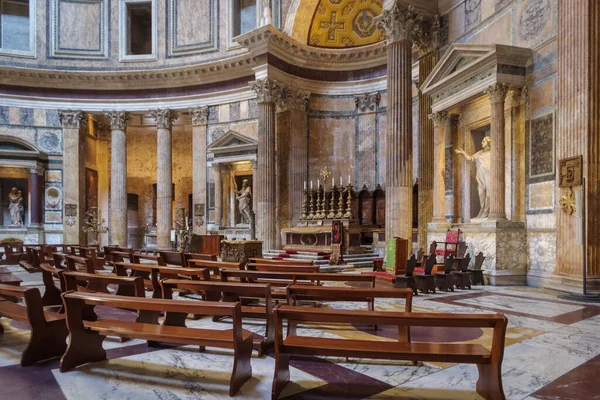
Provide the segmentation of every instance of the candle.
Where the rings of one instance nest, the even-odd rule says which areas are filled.
[[[313,182],[311,179],[310,184],[310,188],[312,191],[313,187]]]
[[[187,229],[188,226],[188,217],[186,214],[185,221],[185,225]]]
[[[332,186],[335,186],[335,178],[332,178]]]
[[[341,175],[340,178],[340,186],[343,186],[343,180]]]
[[[304,190],[308,189],[307,188],[307,184],[305,180],[304,182]]]
[[[348,175],[348,185],[350,185],[351,184],[350,175]]]
[[[320,181],[321,180],[317,179],[317,188],[321,187],[320,186]]]

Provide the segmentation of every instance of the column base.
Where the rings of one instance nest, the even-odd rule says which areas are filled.
[[[490,271],[483,271],[484,278],[489,285],[496,286],[527,286],[527,275],[526,271],[522,270],[492,270]]]
[[[583,292],[583,277],[574,277],[557,275],[545,274],[541,273],[538,271],[529,271],[527,275],[527,285],[529,286],[546,288],[563,292],[582,294]],[[587,291],[596,294],[600,294],[600,278],[593,278],[587,277]]]

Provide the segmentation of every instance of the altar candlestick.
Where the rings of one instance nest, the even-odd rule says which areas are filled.
[[[313,187],[313,182],[311,179],[310,184],[310,188],[312,191]]]
[[[303,189],[306,190],[307,188],[307,184],[305,180],[304,183]]]
[[[351,182],[350,175],[348,175],[348,183],[350,186]]]
[[[340,177],[340,186],[344,187],[343,186],[343,180],[341,175]]]
[[[335,178],[332,178],[332,187],[336,186],[335,185]]]

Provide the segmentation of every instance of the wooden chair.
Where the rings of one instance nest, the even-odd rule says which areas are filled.
[[[425,262],[425,268],[423,274],[415,274],[414,277],[417,289],[422,291],[423,293],[428,294],[430,290],[435,294],[436,292],[436,288],[434,280],[434,276],[432,274],[433,268],[436,262],[436,258],[435,253],[430,253]]]
[[[476,255],[474,265],[472,269],[467,269],[468,272],[471,272],[472,276],[472,284],[475,285],[482,284],[480,285],[485,285],[483,274],[483,270],[481,268],[485,258],[482,252],[480,252]]]
[[[435,286],[441,290],[446,291],[450,290],[454,292],[455,280],[455,276],[452,272],[454,262],[454,258],[451,254],[445,261],[444,268],[444,272],[438,272],[434,273],[434,280]]]
[[[436,249],[435,252],[436,255],[441,256],[445,259],[452,254],[455,258],[457,253],[457,248],[460,241],[461,230],[459,229],[456,231],[452,231],[448,228],[446,236],[445,242],[437,242],[437,244],[443,244],[444,248],[442,249]]]
[[[426,257],[425,258],[425,253],[423,249],[424,248],[419,248],[417,252],[416,261],[416,265],[419,266],[423,265]]]
[[[241,312],[242,318],[265,319],[265,335],[261,337],[254,337],[253,342],[253,348],[258,351],[259,358],[273,348],[274,332],[272,316],[273,301],[271,298],[271,288],[270,284],[257,284],[209,281],[198,281],[167,279],[161,280],[163,296],[166,299],[171,299],[173,290],[202,293],[205,301],[240,301],[244,298],[252,298],[253,302],[249,303],[242,302]],[[259,304],[257,300],[261,300],[262,304]]]
[[[438,243],[436,242],[438,241],[432,241],[429,248],[429,253],[427,257],[429,257],[429,255],[437,253],[436,252]]]
[[[455,260],[464,258],[465,254],[466,254],[467,246],[465,242],[460,242],[457,247],[457,251],[456,253]]]
[[[23,299],[24,305],[15,303],[11,301],[0,301],[0,316],[25,323],[31,325],[31,333],[28,344],[21,357],[21,366],[28,366],[40,361],[62,355],[67,347],[66,340],[68,333],[65,321],[65,315],[44,310],[39,289],[35,288],[24,288],[16,286],[0,284],[0,297],[7,299]],[[0,335],[5,331],[0,323]]]
[[[417,259],[414,254],[406,261],[406,266],[405,275],[401,276],[396,276],[394,279],[394,288],[412,288],[414,295],[418,295],[418,292],[416,283],[415,278],[413,275],[417,262]]]
[[[471,279],[472,273],[468,269],[471,259],[468,253],[463,259],[459,260],[459,269],[452,272],[455,277],[455,283],[458,289],[471,289]]]
[[[276,400],[290,379],[289,362],[292,355],[344,357],[392,360],[426,361],[477,364],[479,375],[475,390],[486,399],[498,400],[505,399],[502,382],[501,366],[503,360],[507,320],[504,315],[494,314],[409,313],[389,312],[378,312],[359,310],[341,310],[286,306],[281,305],[274,309],[275,336],[275,369],[272,387],[272,398]],[[397,341],[388,342],[360,339],[352,339],[290,335],[283,337],[283,320],[287,320],[288,325],[293,321],[301,321],[313,325],[338,323],[349,324],[374,324],[398,327]],[[458,327],[479,328],[493,328],[491,339],[491,350],[481,344],[467,343],[412,343],[409,328],[414,326],[454,328]]]
[[[233,370],[229,386],[229,395],[233,396],[252,375],[251,356],[253,342],[252,333],[242,330],[242,313],[240,304],[227,302],[203,302],[183,300],[146,299],[97,293],[68,292],[63,295],[68,323],[70,341],[66,351],[61,360],[60,371],[65,372],[86,363],[106,360],[106,352],[101,345],[107,335],[147,340],[151,343],[157,341],[189,345],[198,345],[201,352],[206,346],[233,349]],[[114,319],[105,319],[98,321],[85,321],[82,314],[85,305],[99,305],[117,308],[165,312],[165,318],[162,324],[123,321]],[[188,329],[182,319],[189,314],[210,315],[232,317],[233,325],[231,330]]]

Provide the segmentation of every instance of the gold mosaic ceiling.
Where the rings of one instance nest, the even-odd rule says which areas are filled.
[[[316,47],[337,48],[356,47],[374,43],[383,39],[381,32],[376,26],[375,17],[382,13],[383,0],[320,0],[313,17],[309,31],[308,44]]]

